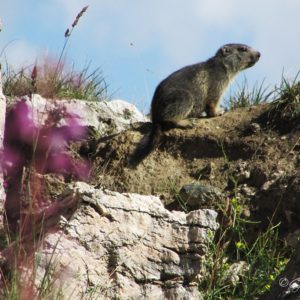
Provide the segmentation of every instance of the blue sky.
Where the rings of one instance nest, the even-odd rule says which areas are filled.
[[[49,0],[45,1],[21,0],[0,0],[0,16],[4,27],[0,35],[0,53],[5,47],[5,55],[9,64],[19,67],[33,63],[36,58],[48,54],[52,56],[59,55],[64,41],[64,33],[82,7],[89,4],[89,9],[79,22],[71,37],[68,50],[68,60],[80,69],[87,61],[92,61],[92,68],[101,67],[109,87],[109,93],[115,98],[120,98],[138,105],[143,111],[148,112],[153,93],[157,84],[170,73],[186,65],[205,60],[213,55],[220,46],[229,42],[245,43],[259,50],[262,54],[260,61],[255,66],[239,75],[236,81],[232,84],[231,91],[235,90],[246,76],[250,86],[265,79],[266,85],[279,84],[283,70],[286,77],[293,78],[300,69],[300,0],[254,0],[250,1],[232,0],[102,0],[83,1],[79,0]],[[4,63],[4,54],[0,59]]]

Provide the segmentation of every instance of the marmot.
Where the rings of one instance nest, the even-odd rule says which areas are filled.
[[[191,127],[191,123],[186,119],[189,117],[200,117],[204,111],[208,117],[213,117],[218,116],[218,109],[219,103],[226,89],[229,85],[232,79],[241,71],[254,65],[260,59],[260,53],[248,46],[243,44],[226,44],[219,49],[213,57],[204,62],[199,63],[187,66],[171,74],[158,85],[153,96],[151,107],[152,129],[149,135],[138,146],[130,160],[130,165],[135,166],[141,162],[159,143],[162,131],[175,127],[184,128]]]

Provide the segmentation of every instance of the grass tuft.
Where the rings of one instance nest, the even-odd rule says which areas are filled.
[[[3,91],[6,96],[13,97],[18,97],[35,93],[37,93],[46,98],[57,99],[80,99],[90,101],[102,101],[107,99],[107,85],[102,74],[100,68],[91,71],[90,62],[79,72],[75,70],[74,65],[68,69],[65,63],[60,62],[59,70],[57,72],[57,64],[54,59],[44,58],[43,61],[33,66],[23,68],[19,71],[15,71],[12,67],[7,66],[3,76]]]
[[[269,101],[274,93],[274,90],[270,90],[268,86],[265,86],[264,82],[263,80],[260,84],[256,82],[254,86],[251,89],[249,86],[246,77],[241,85],[238,85],[238,89],[236,93],[232,96],[231,95],[229,99],[227,105],[230,109],[234,109],[243,107],[247,107],[260,104]]]
[[[91,70],[91,62],[86,64],[81,71],[76,71],[74,64],[70,67],[66,64],[66,51],[69,40],[75,27],[77,26],[80,19],[88,9],[86,5],[77,15],[72,24],[64,33],[64,43],[58,59],[53,59],[49,57],[45,57],[40,61],[30,66],[23,67],[19,70],[15,70],[6,61],[6,69],[3,75],[3,91],[6,96],[13,97],[19,97],[32,94],[37,93],[46,98],[57,99],[80,99],[90,101],[101,101],[107,99],[107,86],[100,68]],[[3,54],[4,50],[0,53],[0,57]]]
[[[300,82],[298,79],[300,72],[300,70],[292,81],[289,80],[283,76],[282,77],[281,84],[276,89],[277,95],[276,100],[272,102],[271,108],[269,112],[269,120],[273,123],[291,122],[295,123],[300,120]]]

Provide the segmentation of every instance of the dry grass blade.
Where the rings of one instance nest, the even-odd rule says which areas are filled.
[[[77,15],[71,26],[71,29],[67,28],[67,29],[64,34],[65,39],[63,47],[61,52],[57,63],[56,72],[54,73],[58,73],[60,68],[60,64],[62,63],[65,52],[66,47],[68,43],[70,37],[74,29],[78,23],[79,20],[87,10],[88,8],[88,6],[85,6]]]
[[[76,17],[73,23],[72,22],[72,27],[75,27],[78,23],[79,20],[86,11],[87,11],[88,7],[89,6],[85,6],[79,13]]]

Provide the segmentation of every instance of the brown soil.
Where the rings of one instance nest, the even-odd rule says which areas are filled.
[[[300,208],[297,208],[297,201],[300,201],[300,133],[299,126],[289,126],[288,121],[276,126],[270,126],[269,113],[269,104],[237,109],[215,118],[203,118],[195,120],[195,126],[191,129],[173,129],[165,132],[158,149],[152,153],[135,169],[126,168],[126,161],[144,134],[149,132],[151,124],[135,125],[133,129],[121,133],[112,137],[98,140],[91,149],[94,165],[93,184],[121,192],[133,192],[143,194],[153,194],[160,195],[167,205],[174,200],[176,194],[183,185],[193,183],[206,184],[219,188],[223,193],[225,202],[226,198],[237,196],[254,215],[257,210],[259,218],[265,220],[269,217],[286,223],[300,224]],[[208,207],[219,207],[219,203],[212,203]],[[274,218],[274,211],[278,212]]]

